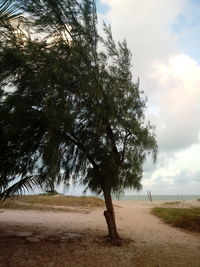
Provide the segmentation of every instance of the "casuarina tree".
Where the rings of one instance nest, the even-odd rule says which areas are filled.
[[[1,37],[0,60],[0,81],[1,85],[0,120],[0,131],[1,135],[0,148],[0,179],[1,197],[5,198],[20,191],[32,189],[36,186],[53,188],[57,184],[61,182],[68,183],[70,179],[82,183],[88,189],[98,194],[103,194],[105,200],[106,208],[104,213],[108,228],[109,237],[114,241],[120,240],[117,230],[114,210],[112,200],[112,194],[120,194],[126,188],[140,189],[144,162],[148,153],[152,153],[153,159],[156,159],[157,147],[153,127],[145,120],[144,113],[146,105],[146,100],[139,88],[139,82],[133,83],[131,69],[131,54],[125,41],[115,44],[110,27],[104,24],[104,36],[100,37],[97,31],[97,17],[95,5],[95,1],[87,0],[23,0],[17,1],[25,15],[19,26],[11,28],[9,34]]]

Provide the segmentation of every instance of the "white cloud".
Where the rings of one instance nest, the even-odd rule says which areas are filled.
[[[148,170],[144,173],[143,184],[144,189],[143,191],[145,194],[145,190],[151,190],[155,194],[177,194],[178,191],[187,194],[199,194],[200,182],[200,168],[199,164],[200,152],[200,144],[196,144],[186,149],[176,153],[171,152],[169,153],[161,153],[158,160],[157,167],[149,173]]]
[[[163,175],[161,176],[157,176],[155,180],[155,185],[152,187],[153,189],[154,194],[158,194],[163,192],[163,188],[167,193],[180,194],[199,194],[200,180],[200,170],[195,172],[189,169],[184,169],[174,174],[169,174],[163,177]]]
[[[178,1],[170,0],[166,1],[156,0],[114,0],[102,0],[102,2],[110,6],[110,11],[106,14],[105,18],[111,25],[114,37],[118,40],[127,39],[130,48],[133,54],[134,67],[136,68],[136,76],[139,75],[142,79],[150,64],[156,60],[165,59],[173,53],[177,53],[178,49],[176,42],[176,36],[171,31],[171,26],[178,15],[185,11],[187,4],[187,0],[176,0]]]
[[[126,37],[128,45],[133,54],[133,70],[134,78],[140,77],[141,85],[148,97],[148,116],[150,120],[157,128],[158,143],[161,152],[159,156],[158,163],[154,168],[148,161],[144,167],[144,180],[143,178],[144,191],[151,189],[157,194],[161,193],[176,194],[180,187],[180,182],[182,181],[181,186],[185,193],[199,193],[199,188],[197,191],[197,184],[199,187],[199,181],[192,178],[199,170],[200,146],[199,142],[200,124],[200,65],[191,57],[183,53],[184,49],[181,45],[181,37],[176,32],[172,32],[172,26],[180,15],[191,18],[191,1],[187,0],[170,0],[166,1],[160,0],[100,0],[109,6],[110,10],[103,18],[110,23],[112,28],[114,39],[121,40]],[[184,186],[184,180],[187,185]]]
[[[154,96],[151,96],[151,100],[155,102],[160,107],[159,118],[159,124],[163,123],[163,127],[159,127],[158,133],[160,148],[166,150],[173,150],[182,149],[198,142],[198,134],[200,130],[200,111],[199,107],[200,91],[200,67],[196,61],[185,55],[175,55],[177,56],[170,57],[168,61],[164,63],[155,63],[155,67],[151,74],[154,85]]]
[[[160,148],[172,150],[181,149],[197,142],[200,122],[198,101],[199,97],[200,75],[200,66],[190,57],[181,53],[178,45],[178,37],[171,30],[172,25],[176,20],[179,15],[184,14],[188,17],[192,15],[186,12],[189,10],[189,1],[185,0],[174,1],[172,0],[167,1],[155,0],[102,0],[102,2],[110,6],[110,10],[105,17],[111,24],[113,33],[115,39],[121,40],[125,37],[133,54],[133,60],[135,68],[133,72],[135,79],[139,74],[141,82],[141,88],[144,89],[149,99],[149,103],[151,116],[151,121],[157,125]]]

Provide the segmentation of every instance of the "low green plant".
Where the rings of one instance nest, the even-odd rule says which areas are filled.
[[[153,214],[159,217],[165,222],[177,227],[183,228],[188,230],[193,231],[200,232],[200,208],[193,208],[189,209],[183,208],[166,208],[156,207],[152,209],[152,214]]]
[[[164,202],[163,205],[174,206],[178,205],[182,202],[178,201],[171,201],[169,202]]]

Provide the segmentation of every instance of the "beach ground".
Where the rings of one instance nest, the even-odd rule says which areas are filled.
[[[96,208],[84,209],[79,212],[62,212],[22,210],[16,210],[0,209],[0,266],[20,267],[45,266],[88,266],[92,267],[105,266],[172,266],[200,266],[200,234],[188,232],[171,226],[164,223],[158,218],[151,214],[152,207],[163,205],[160,201],[153,202],[125,201],[115,201],[116,219],[120,235],[125,241],[123,247],[115,247],[110,245],[106,239],[107,230],[103,213],[103,208]],[[187,207],[200,206],[200,201],[184,201],[178,204],[180,207]]]

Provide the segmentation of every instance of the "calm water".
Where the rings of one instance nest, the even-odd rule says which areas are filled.
[[[185,200],[189,200],[200,199],[200,195],[152,195],[152,200],[156,200],[171,201]],[[124,196],[120,196],[119,200],[127,200],[144,201],[148,201],[147,195],[126,195]],[[114,199],[116,199],[115,196]]]

